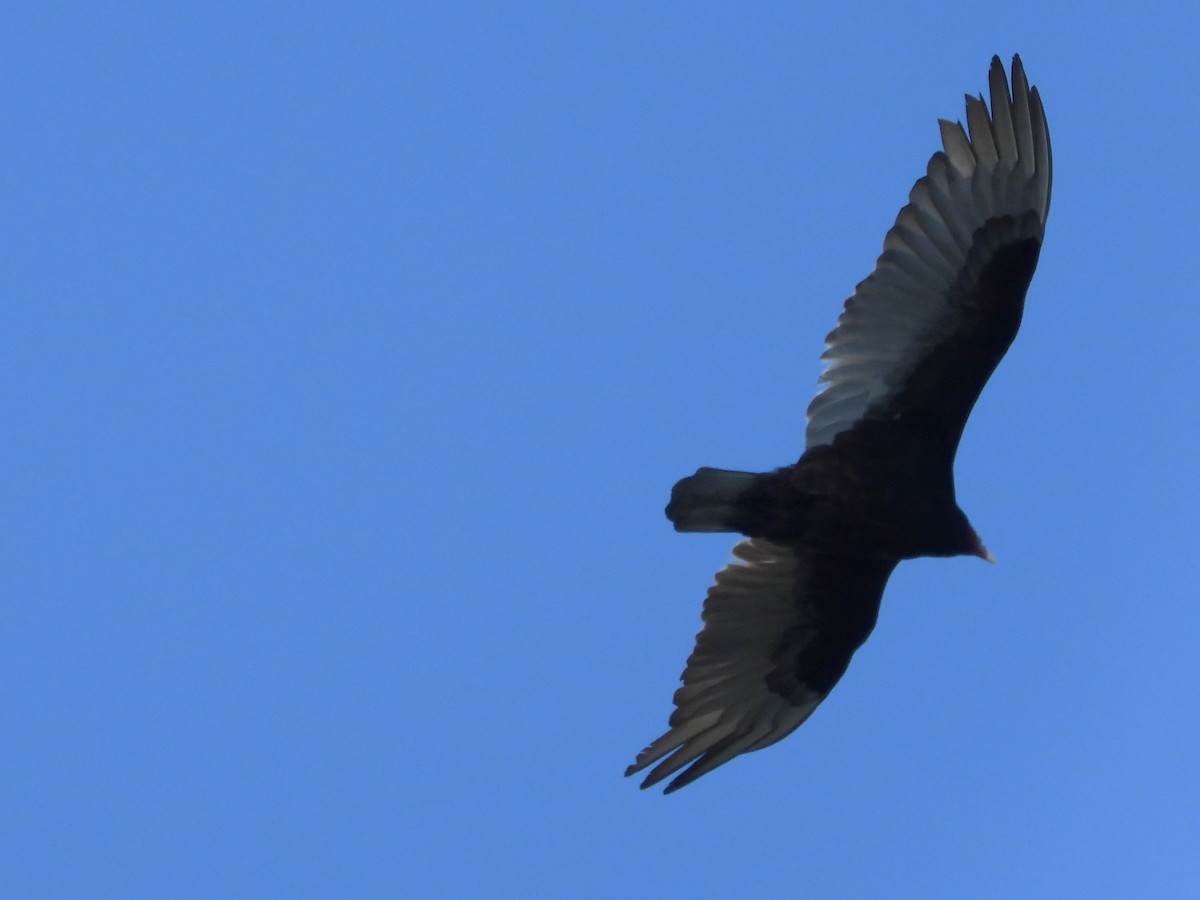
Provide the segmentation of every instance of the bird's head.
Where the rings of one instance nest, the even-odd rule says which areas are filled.
[[[993,564],[997,561],[988,550],[978,535],[971,529],[972,540],[970,549],[968,553]]]
[[[995,560],[963,512],[955,505],[951,509],[930,518],[938,524],[924,535],[930,544],[936,544],[940,549],[936,552],[925,551],[926,555],[945,556],[975,556],[993,564]]]
[[[955,529],[958,548],[955,555],[969,555],[978,557],[990,563],[995,563],[995,559],[985,545],[963,512],[956,507],[956,522]]]

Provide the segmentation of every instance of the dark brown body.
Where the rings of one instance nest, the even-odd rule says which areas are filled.
[[[846,439],[808,451],[797,464],[760,476],[735,503],[736,510],[731,522],[740,533],[820,553],[891,560],[973,553],[978,538],[956,503],[951,469],[921,455],[921,446],[903,422],[880,423],[864,429],[865,434],[845,433]],[[883,452],[861,453],[862,443],[876,444]]]

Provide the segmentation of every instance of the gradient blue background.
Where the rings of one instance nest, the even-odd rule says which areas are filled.
[[[11,4],[0,28],[0,813],[0,893],[7,897],[765,896],[848,897],[1193,896],[1200,881],[1197,548],[1198,150],[1196,8],[1188,4],[905,3]],[[640,792],[621,770],[664,725],[713,572],[729,559],[730,536],[676,536],[661,514],[671,483],[701,464],[768,469],[798,456],[822,341],[938,142],[937,117],[961,118],[963,91],[984,91],[990,56],[1020,52],[1050,114],[1056,169],[1049,233],[1019,339],[983,395],[958,456],[959,499],[998,559],[905,563],[892,579],[877,630],[827,704],[785,744],[741,759],[671,798]]]

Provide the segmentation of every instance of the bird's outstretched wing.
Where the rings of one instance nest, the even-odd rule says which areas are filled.
[[[704,625],[674,698],[676,708],[669,721],[670,730],[642,751],[625,775],[655,766],[641,785],[647,788],[687,767],[665,790],[670,794],[740,754],[768,746],[797,729],[829,693],[845,671],[855,650],[865,641],[874,627],[884,587],[896,561],[853,559],[799,553],[761,539],[747,539],[733,548],[737,561],[720,570],[703,606]]]
[[[1025,294],[1037,260],[1051,196],[1051,154],[1047,123],[1037,89],[1030,89],[1019,57],[1013,57],[1011,94],[1002,62],[994,57],[989,74],[991,113],[982,97],[966,97],[967,134],[961,123],[940,122],[943,150],[935,153],[884,241],[884,251],[871,275],[857,287],[827,340],[823,389],[809,405],[806,447],[824,445],[868,416],[892,418],[908,410],[933,415],[945,432],[951,459],[967,415],[1019,327]]]

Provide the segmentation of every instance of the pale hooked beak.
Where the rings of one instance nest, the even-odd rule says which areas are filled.
[[[996,560],[980,539],[976,534],[973,554],[990,563],[995,564]]]

